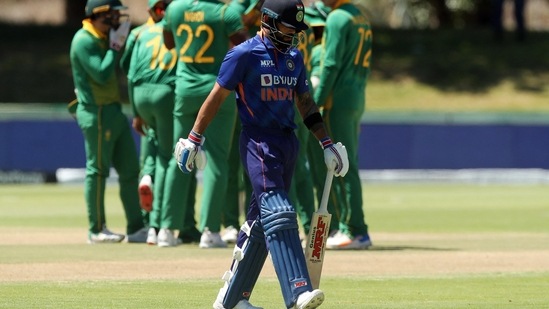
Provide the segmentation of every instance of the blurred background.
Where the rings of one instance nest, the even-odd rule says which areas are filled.
[[[515,4],[522,1],[504,0],[502,12],[495,10],[495,0],[353,0],[362,7],[371,21],[374,35],[372,70],[366,93],[367,103],[362,125],[360,163],[365,180],[416,178],[476,177],[482,179],[502,179],[516,174],[520,179],[548,182],[545,171],[549,169],[549,0],[525,0],[523,12],[525,31],[518,31]],[[86,0],[0,0],[0,102],[0,183],[60,181],[59,170],[84,168],[84,150],[81,132],[66,110],[67,103],[75,98],[68,54],[72,37],[81,26]],[[146,0],[125,0],[132,22],[136,27],[147,19]],[[127,102],[126,82],[123,75],[120,79],[122,95]],[[499,32],[494,26],[496,16],[502,17],[503,31]]]

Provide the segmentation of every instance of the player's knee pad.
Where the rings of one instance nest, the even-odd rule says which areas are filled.
[[[285,192],[281,191],[273,191],[263,195],[261,199],[261,220],[265,233],[267,243],[278,278],[286,305],[289,308],[293,306],[299,294],[312,289],[303,251],[299,237],[297,215]]]
[[[247,236],[240,238],[233,252],[233,262],[230,270],[225,273],[222,279],[226,281],[225,285],[220,293],[222,294],[224,289],[226,289],[223,298],[223,308],[233,308],[241,299],[249,299],[252,291],[261,271],[268,254],[265,241],[265,236],[260,221],[248,221],[241,227],[241,231]]]

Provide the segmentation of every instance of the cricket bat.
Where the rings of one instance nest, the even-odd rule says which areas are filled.
[[[331,218],[331,214],[328,214],[327,207],[334,171],[330,169],[327,173],[323,192],[321,202],[317,211],[313,214],[309,233],[307,238],[307,242],[305,250],[305,255],[306,263],[313,289],[318,289],[319,287],[322,268],[324,260],[324,256],[326,243],[328,237]]]

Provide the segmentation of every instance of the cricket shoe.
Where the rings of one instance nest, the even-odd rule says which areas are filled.
[[[148,212],[152,211],[153,198],[152,179],[150,175],[144,175],[141,179],[138,188],[140,207],[144,210]]]
[[[338,232],[331,236],[327,239],[326,246],[327,249],[340,250],[363,250],[368,248],[373,245],[368,234],[357,235],[353,239],[347,234],[340,231],[336,231]]]
[[[236,243],[239,234],[239,230],[234,227],[232,225],[225,228],[222,236],[221,239],[227,243]]]
[[[319,307],[323,302],[325,297],[323,292],[318,289],[314,289],[316,290],[305,292],[299,295],[297,300],[296,303],[293,308],[296,309],[311,309]]]
[[[90,244],[103,243],[118,243],[125,239],[125,235],[121,234],[114,233],[107,229],[105,225],[103,228],[99,233],[89,233],[88,238],[88,243]]]
[[[199,245],[199,248],[226,248],[228,244],[224,241],[223,241],[219,233],[212,232],[207,228],[205,228],[202,234]]]
[[[174,235],[173,231],[171,230],[166,228],[162,228],[159,232],[157,238],[157,245],[160,247],[174,247],[180,244],[180,241]]]
[[[127,237],[127,242],[130,243],[145,243],[147,239],[148,231],[147,227],[144,227],[139,230],[131,234],[128,234]]]
[[[156,245],[158,241],[157,232],[155,228],[154,227],[150,227],[147,233],[147,236],[146,243],[150,245]]]

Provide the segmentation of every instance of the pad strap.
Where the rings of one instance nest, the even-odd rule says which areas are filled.
[[[261,271],[268,254],[263,229],[259,221],[247,221],[241,228],[241,232],[239,236],[238,241],[233,252],[234,259],[230,271],[226,272],[223,278],[228,284],[227,290],[223,300],[223,308],[234,308],[239,301],[243,299],[249,300],[253,289]],[[245,237],[241,236],[245,233]]]

